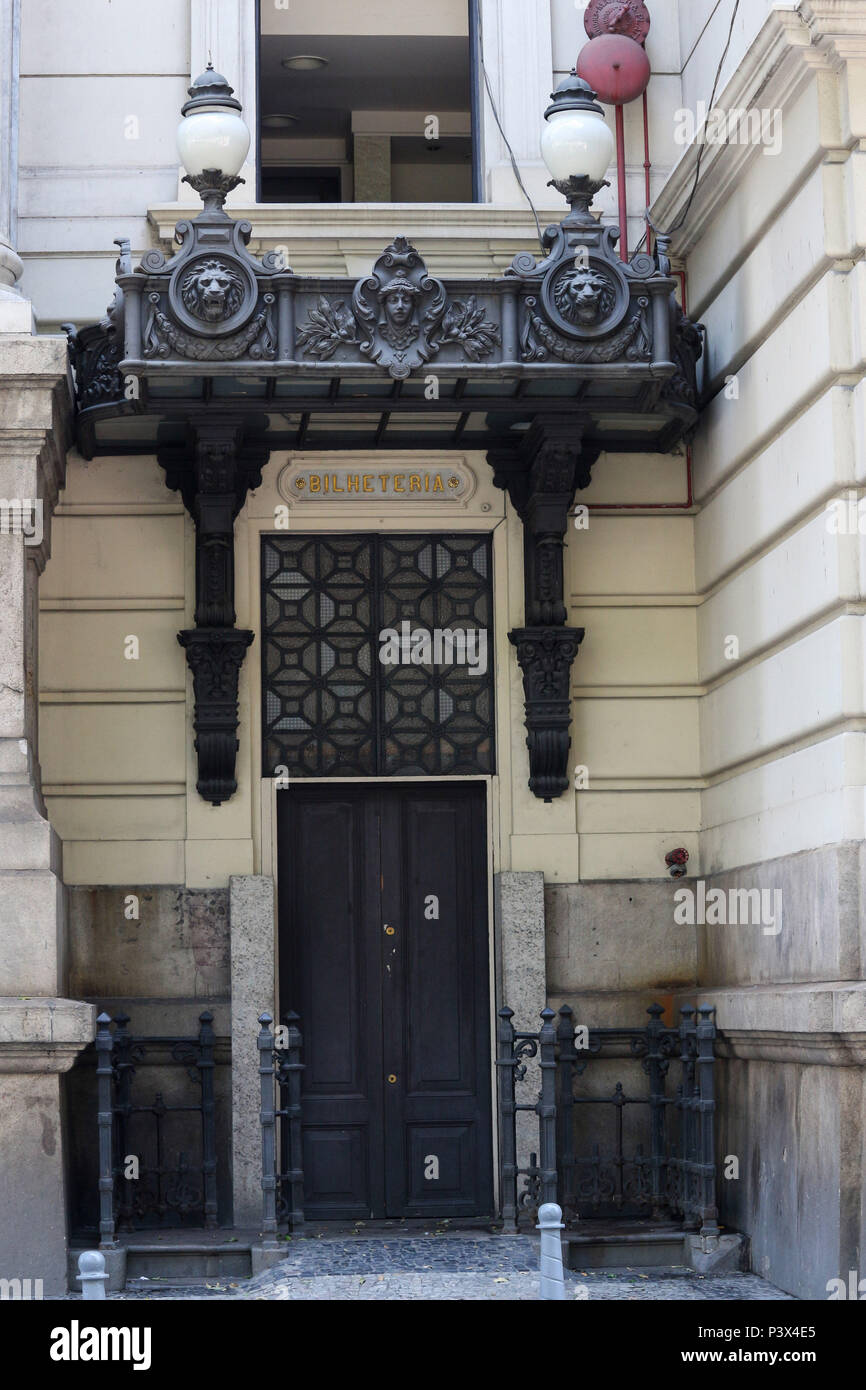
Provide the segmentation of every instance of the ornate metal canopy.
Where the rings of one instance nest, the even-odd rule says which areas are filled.
[[[133,271],[127,242],[120,242],[114,302],[102,323],[69,333],[78,394],[77,439],[83,455],[156,453],[196,522],[198,540],[196,629],[179,634],[194,675],[200,794],[217,804],[234,792],[238,671],[254,634],[234,628],[233,520],[273,449],[482,449],[523,520],[526,538],[526,627],[510,634],[524,675],[532,790],[547,801],[567,788],[570,668],[584,633],[567,627],[562,584],[562,550],[569,509],[601,451],[669,451],[690,435],[697,422],[696,364],[701,352],[701,333],[680,311],[664,243],[624,264],[616,254],[617,230],[601,225],[589,208],[598,186],[579,179],[559,186],[572,203],[567,217],[544,233],[544,259],[521,253],[500,278],[443,281],[430,274],[419,251],[398,235],[360,281],[295,275],[274,251],[257,260],[247,250],[252,227],[227,215],[222,204],[231,181],[207,173],[196,181],[205,209],[176,227],[180,250],[170,259],[151,249]]]

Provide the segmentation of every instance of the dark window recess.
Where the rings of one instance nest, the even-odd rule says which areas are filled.
[[[290,777],[486,774],[495,771],[494,734],[492,549],[489,535],[464,535],[263,537],[262,552],[263,776],[285,767]],[[476,633],[472,664],[450,660],[438,664],[384,663],[380,658],[386,628],[402,636],[404,621],[412,632]],[[486,640],[486,666],[476,658],[485,651]]]
[[[337,7],[300,0],[290,5],[258,4],[259,202],[458,203],[482,200],[478,0],[453,0],[428,6],[429,32],[419,32],[419,6],[408,9],[404,0],[376,0],[375,6]],[[320,14],[321,32],[314,32]]]
[[[341,199],[340,169],[316,168],[288,168],[269,168],[267,175],[268,200],[283,203],[339,203]]]

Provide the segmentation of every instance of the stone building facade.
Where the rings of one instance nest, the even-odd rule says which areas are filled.
[[[481,536],[491,544],[495,768],[467,779],[482,785],[491,1005],[510,1004],[527,1028],[547,1001],[599,1027],[639,1022],[650,1002],[712,1004],[720,1031],[718,1165],[736,1157],[739,1176],[720,1182],[722,1224],[749,1237],[751,1267],[795,1295],[824,1298],[827,1282],[861,1268],[865,1230],[866,1001],[863,870],[866,691],[863,672],[864,325],[866,16],[857,0],[741,0],[716,0],[650,0],[648,130],[653,225],[668,230],[692,320],[705,324],[702,418],[692,441],[666,453],[602,452],[580,497],[589,524],[569,527],[563,556],[567,624],[587,632],[572,671],[569,791],[546,803],[530,791],[521,673],[507,633],[524,625],[523,536],[519,515],[479,449],[413,450],[411,419],[399,450],[354,449],[338,461],[353,474],[453,472],[462,480],[459,498],[293,499],[288,536]],[[441,117],[444,137],[476,139],[476,202],[434,195],[438,185],[401,142],[413,113],[353,112],[352,145],[256,127],[272,54],[307,50],[324,32],[314,3],[254,7],[245,0],[150,0],[144,25],[136,0],[84,0],[63,10],[39,0],[2,0],[0,116],[0,497],[42,500],[40,535],[0,534],[0,1171],[0,1273],[65,1288],[68,1229],[88,1217],[80,1175],[89,1171],[84,1058],[99,1009],[128,1012],[140,1034],[190,1034],[203,1007],[213,1012],[223,1121],[220,1220],[252,1228],[260,1217],[256,1015],[283,1004],[276,965],[281,882],[288,882],[277,781],[263,759],[263,546],[294,477],[334,474],[334,458],[314,441],[274,448],[234,522],[235,614],[257,644],[240,672],[237,793],[216,806],[197,792],[193,683],[176,635],[195,621],[196,527],[155,451],[82,452],[64,325],[98,323],[114,288],[114,238],[127,238],[135,265],[148,250],[171,254],[175,224],[200,206],[178,170],[173,131],[190,82],[212,60],[231,80],[254,134],[248,165],[226,208],[251,224],[251,253],[278,252],[302,276],[364,277],[398,232],[408,236],[435,277],[499,277],[536,236],[490,97],[544,226],[566,212],[539,157],[542,111],[586,39],[579,9],[567,0],[481,0],[476,10],[487,77],[471,110]],[[751,925],[682,919],[680,891],[764,894],[773,911]],[[456,0],[433,7],[401,3],[401,37],[470,43],[469,7]],[[629,247],[644,236],[645,152],[641,102],[624,110]],[[709,101],[722,53],[715,107],[765,115],[753,138],[683,141],[688,116]],[[328,166],[344,201],[255,201],[269,181]],[[339,3],[325,35],[385,44],[388,26]],[[616,173],[595,204],[609,224],[618,219]],[[689,875],[672,881],[664,856],[686,848]],[[456,155],[448,187],[468,195]],[[361,778],[374,798],[386,778]]]

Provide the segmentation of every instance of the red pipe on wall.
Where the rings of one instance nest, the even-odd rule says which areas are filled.
[[[588,504],[588,512],[670,510],[689,510],[694,505],[692,448],[688,445],[686,453],[687,487],[687,500],[683,502],[652,504]],[[623,107],[617,105],[617,154],[619,175],[620,225],[623,232],[623,246],[626,242],[626,233],[623,229],[623,211],[625,207],[624,174],[624,132],[622,124]],[[647,95],[644,91],[643,100],[646,205],[648,210],[651,202],[651,185],[650,181],[651,163]],[[674,271],[681,283],[681,302],[684,314],[688,312],[687,303],[686,275],[684,271]],[[651,231],[648,224],[647,235],[647,250],[652,251]]]
[[[619,104],[615,106],[618,189],[620,236],[620,256],[623,261],[629,261],[628,238],[627,190],[625,157],[624,110],[623,105]]]
[[[647,92],[643,92],[644,148],[645,192],[647,211],[651,204],[651,166]],[[652,255],[652,231],[647,220],[647,251]]]

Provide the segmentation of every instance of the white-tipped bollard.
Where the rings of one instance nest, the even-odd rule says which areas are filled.
[[[82,1288],[82,1299],[87,1300],[104,1300],[106,1296],[105,1285],[109,1277],[105,1269],[105,1257],[98,1251],[85,1251],[78,1258],[78,1280]]]
[[[541,1232],[540,1287],[540,1300],[564,1300],[566,1296],[564,1281],[560,1232],[563,1228],[561,1207],[554,1203],[545,1203],[538,1210],[538,1228]]]

